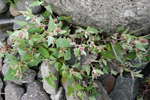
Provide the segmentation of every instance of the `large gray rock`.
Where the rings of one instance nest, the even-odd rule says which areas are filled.
[[[20,100],[50,100],[49,95],[48,97],[48,93],[47,95],[46,93],[42,87],[41,83],[37,81],[34,82],[29,84],[27,90],[27,91],[22,97]],[[14,100],[16,99],[11,99]]]
[[[138,78],[133,79],[128,77],[122,77],[122,78],[119,76],[116,81],[116,84],[114,88],[113,92],[111,92],[110,97],[112,100],[135,100],[136,94],[138,93],[139,83]]]
[[[5,100],[21,100],[21,98],[24,93],[25,92],[23,88],[15,84],[8,83],[5,88],[5,94],[6,92],[5,96]]]
[[[106,31],[104,32],[110,32],[109,35],[112,34],[110,33],[118,28],[118,26],[119,26],[125,25],[123,26],[128,26],[133,30],[141,29],[143,31],[139,31],[143,33],[150,31],[150,20],[149,22],[150,14],[150,0],[44,0],[49,4],[50,4],[53,9],[57,14],[67,16],[71,16],[72,18],[73,23],[78,25],[85,26],[85,27],[90,26],[98,29],[102,28]],[[139,34],[136,35],[140,35],[140,32]]]
[[[5,12],[8,8],[7,3],[6,5],[6,0],[0,0],[0,13],[1,13]]]
[[[14,79],[15,80],[10,80],[10,82],[12,82],[16,84],[21,85],[24,83],[30,83],[34,81],[36,76],[36,72],[35,71],[31,69],[27,69],[23,74],[22,78],[20,80]],[[5,63],[2,68],[2,72],[4,76],[5,76],[8,71],[9,67],[10,68],[9,64]]]
[[[35,14],[38,13],[42,10],[42,6],[38,6],[32,7],[29,6],[31,3],[35,1],[36,0],[17,0],[19,1],[15,3],[17,7],[18,10],[21,11],[27,11],[26,7],[28,7],[33,11],[31,12]]]
[[[58,89],[59,79],[59,72],[57,72],[57,71],[53,65],[48,65],[47,62],[42,62],[40,69],[43,80],[42,83],[43,81],[43,87],[47,93],[51,94],[52,95],[56,94]],[[51,71],[52,75],[53,75],[58,79],[52,82],[54,83],[56,87],[55,88],[49,85],[45,79],[45,78],[49,76],[49,72]]]

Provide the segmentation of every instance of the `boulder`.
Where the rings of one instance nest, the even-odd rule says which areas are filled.
[[[5,96],[5,100],[21,100],[21,98],[24,93],[25,92],[23,88],[15,84],[9,83],[8,83],[5,88],[5,94],[6,92]]]
[[[8,8],[6,1],[7,0],[0,0],[0,14],[5,12]]]
[[[30,7],[29,5],[36,0],[19,0],[14,4],[16,5],[18,10],[21,11],[27,11],[26,7],[29,7],[32,11],[32,13],[36,14],[40,12],[42,10],[42,6],[38,6]]]
[[[27,92],[24,94],[20,100],[50,100],[49,95],[48,97],[48,93],[47,95],[46,93],[42,87],[42,84],[40,82],[36,81],[35,82],[28,84]],[[14,100],[16,99],[11,99]]]
[[[24,83],[30,83],[34,81],[36,76],[36,72],[35,71],[31,69],[27,69],[23,74],[22,78],[20,80],[14,79],[15,80],[10,80],[10,82],[12,82],[16,84],[21,85]],[[5,76],[8,71],[9,67],[10,68],[9,64],[5,63],[2,68],[2,72],[4,76]]]
[[[41,67],[40,65],[40,69],[43,80],[42,83],[43,81],[43,87],[47,93],[51,94],[52,95],[56,94],[58,89],[59,81],[59,72],[57,72],[57,71],[53,65],[48,65],[47,62],[42,62]],[[49,76],[49,72],[51,71],[52,75],[53,75],[58,79],[52,82],[54,83],[56,87],[55,88],[49,85],[47,81],[44,79]]]
[[[150,14],[150,4],[149,0],[105,0],[56,0],[45,0],[45,2],[51,6],[54,12],[55,12],[59,15],[67,16],[71,16],[73,18],[71,18],[74,24],[83,26],[85,27],[90,26],[94,28],[99,29],[103,28],[105,33],[106,32],[110,35],[115,32],[116,29],[121,26],[129,26],[131,30],[138,30],[136,29],[142,30],[138,33],[136,33],[136,35],[140,35],[143,33],[148,33],[150,30],[150,20],[149,22]]]
[[[124,77],[118,76],[120,77],[117,77],[116,83],[113,91],[111,92],[110,97],[112,100],[135,100],[136,95],[138,92],[139,87],[139,83],[138,78],[135,78],[133,79],[129,77]]]

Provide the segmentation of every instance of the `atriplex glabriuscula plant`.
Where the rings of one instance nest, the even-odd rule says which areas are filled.
[[[44,14],[39,16],[33,15],[31,9],[27,8],[28,11],[20,12],[25,16],[27,21],[20,21],[14,20],[14,22],[22,26],[23,26],[20,30],[16,30],[12,32],[8,31],[9,36],[10,34],[10,39],[13,44],[11,47],[7,45],[1,44],[0,57],[4,57],[9,60],[7,63],[11,66],[8,71],[8,72],[5,76],[4,80],[21,79],[23,72],[27,69],[31,67],[36,66],[45,60],[49,64],[53,64],[56,69],[62,77],[62,82],[65,82],[67,78],[69,81],[67,96],[70,96],[73,92],[77,94],[82,99],[84,99],[84,94],[86,91],[86,96],[91,100],[95,97],[95,89],[97,85],[94,81],[97,77],[102,75],[106,73],[110,73],[115,75],[118,73],[112,69],[109,71],[108,63],[116,64],[119,70],[120,68],[120,75],[122,75],[123,71],[130,72],[132,77],[142,77],[139,70],[138,72],[130,69],[139,65],[132,65],[130,62],[133,60],[139,60],[139,62],[146,62],[150,59],[149,54],[150,56],[150,51],[147,50],[149,45],[148,40],[143,37],[138,37],[131,35],[133,33],[128,33],[129,29],[130,28],[124,29],[124,27],[119,28],[113,36],[106,38],[102,35],[102,30],[97,30],[90,27],[86,29],[80,27],[76,27],[77,29],[73,35],[70,31],[70,26],[63,26],[64,20],[71,23],[70,17],[55,17],[50,6],[45,6],[46,10]],[[81,56],[87,54],[88,51],[91,54],[97,54],[100,56],[95,60],[87,60],[84,68],[80,63]],[[50,73],[45,79],[51,86],[55,87],[55,84],[53,82],[57,78]],[[89,83],[85,83],[83,80],[83,84],[75,84],[75,88],[72,87],[72,83],[74,79],[84,80],[82,79],[85,78],[90,79]],[[71,57],[71,49],[73,49],[76,60],[75,64],[71,66],[66,63]],[[32,3],[31,6],[36,6],[42,4],[40,3]],[[119,61],[117,63],[111,62],[113,60]],[[19,53],[19,57],[15,56]]]

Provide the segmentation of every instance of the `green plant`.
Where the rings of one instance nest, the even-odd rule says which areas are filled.
[[[27,22],[23,21],[18,21],[14,20],[14,22],[22,26],[23,26],[20,30],[16,30],[13,32],[8,31],[10,38],[13,43],[12,47],[10,47],[1,43],[0,57],[4,57],[9,60],[8,63],[11,67],[3,80],[21,79],[23,72],[27,69],[31,67],[36,66],[43,61],[45,61],[50,64],[54,64],[54,66],[59,73],[62,77],[62,81],[65,82],[67,78],[69,81],[68,91],[67,95],[70,96],[70,94],[74,92],[84,100],[84,91],[89,99],[92,100],[97,94],[95,89],[97,85],[94,81],[97,77],[102,75],[105,73],[110,73],[115,75],[119,73],[112,69],[109,71],[108,63],[111,63],[117,65],[118,69],[120,69],[120,76],[125,71],[130,72],[133,78],[136,77],[142,77],[139,71],[130,70],[139,65],[132,65],[130,62],[133,60],[139,60],[140,64],[144,61],[145,63],[150,59],[147,55],[149,51],[147,51],[148,47],[148,41],[143,37],[138,37],[131,35],[132,33],[128,33],[129,29],[130,28],[124,29],[124,27],[119,28],[113,36],[105,38],[102,33],[103,30],[97,30],[90,27],[85,29],[81,27],[76,27],[76,31],[73,35],[70,31],[70,25],[66,26],[63,26],[64,21],[71,23],[70,17],[59,17],[55,18],[55,17],[50,6],[45,6],[46,10],[44,14],[39,16],[33,15],[31,10],[28,7],[27,10],[29,11],[21,12],[26,18]],[[99,57],[95,60],[87,60],[84,68],[80,63],[81,56],[87,54],[88,51],[91,54],[99,54]],[[89,81],[89,83],[86,83],[83,81],[83,84],[75,84],[75,91],[72,85],[73,79],[78,79],[82,80],[86,77]],[[70,59],[72,55],[70,49],[73,49],[76,60],[75,64],[71,66],[68,65],[66,61]],[[51,86],[55,87],[52,80],[55,80],[55,76],[49,75],[46,79]],[[36,6],[40,4],[40,3],[32,3],[31,7],[32,6]],[[113,63],[112,60],[116,60],[118,63]],[[20,57],[14,57],[19,53]]]

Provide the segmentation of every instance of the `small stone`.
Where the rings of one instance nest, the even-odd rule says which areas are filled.
[[[11,14],[11,15],[16,16],[21,15],[21,14],[18,10],[17,8],[10,6],[9,10]]]
[[[50,100],[49,95],[48,97],[48,93],[47,95],[46,93],[42,87],[41,83],[37,81],[34,82],[29,84],[28,85],[27,92],[24,94],[20,100]],[[12,100],[14,100],[13,98]]]
[[[136,95],[138,92],[139,86],[139,82],[138,78],[135,78],[133,79],[129,77],[124,77],[118,76],[116,82],[115,86],[113,91],[111,92],[110,97],[112,100],[135,100]]]
[[[36,14],[40,12],[41,12],[42,8],[42,6],[38,6],[30,7],[29,5],[36,0],[17,0],[19,1],[14,4],[16,5],[18,10],[21,11],[27,11],[26,7],[29,7],[32,11],[35,15]]]
[[[47,93],[51,94],[52,95],[57,93],[59,81],[59,72],[57,72],[57,71],[53,65],[48,65],[47,62],[42,62],[40,69],[43,80],[42,83],[43,81],[43,87]],[[45,77],[48,77],[49,76],[49,72],[51,71],[52,75],[53,75],[58,79],[52,82],[54,83],[56,87],[55,88],[49,85],[45,79]]]
[[[109,74],[105,74],[101,76],[97,79],[102,83],[103,86],[106,90],[108,94],[113,90],[115,83],[116,80],[115,77]]]
[[[21,100],[21,98],[25,91],[24,90],[22,87],[15,84],[10,83],[6,85],[5,90],[5,94],[6,92],[5,96],[5,100]]]
[[[6,1],[7,0],[0,0],[0,14],[5,12],[8,8]]]

